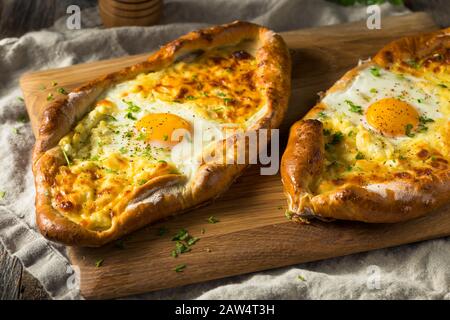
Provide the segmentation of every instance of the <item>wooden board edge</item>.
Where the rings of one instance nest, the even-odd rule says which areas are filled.
[[[339,221],[331,223],[315,220],[311,225],[299,227],[297,223],[289,221],[261,227],[257,227],[222,235],[209,239],[203,239],[202,247],[195,248],[195,255],[207,254],[200,250],[204,247],[212,247],[215,254],[210,261],[219,261],[218,257],[234,262],[237,267],[232,271],[225,274],[207,270],[205,265],[190,264],[183,275],[170,281],[165,285],[156,286],[143,284],[132,290],[117,288],[99,291],[95,288],[81,286],[81,294],[88,299],[107,299],[120,297],[166,289],[174,287],[179,287],[242,275],[295,265],[314,261],[318,261],[382,249],[444,237],[450,235],[450,204],[427,216],[396,224],[366,224],[358,222]],[[247,247],[256,248],[270,230],[278,229],[276,234],[278,238],[271,241],[272,245],[267,246],[262,250],[248,250],[244,248],[239,249],[240,256],[231,255],[228,246],[237,247],[243,242],[247,243]],[[250,263],[242,264],[241,261],[249,262],[259,260],[261,255],[274,254],[280,257],[268,259],[272,261],[276,260],[280,263],[262,263],[255,267],[247,267],[255,264]],[[69,250],[71,261],[76,265],[83,262],[73,251]],[[302,240],[302,245],[308,244],[308,248],[299,248],[288,241]],[[214,269],[215,265],[220,270],[220,263],[212,262],[207,267]],[[426,230],[418,236],[414,231],[419,227]],[[348,224],[361,226],[358,228],[349,228]],[[227,247],[220,245],[226,237]],[[196,268],[195,275],[189,271]],[[108,269],[101,272],[108,273]],[[286,251],[288,246],[291,251]],[[84,270],[86,265],[79,270]]]

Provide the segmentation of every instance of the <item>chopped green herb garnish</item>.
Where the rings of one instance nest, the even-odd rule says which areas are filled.
[[[175,247],[175,251],[177,254],[177,255],[188,252],[191,250],[188,245],[180,241],[177,241]]]
[[[376,88],[372,88],[371,87],[370,92],[374,94],[378,93],[378,90]]]
[[[353,103],[353,102],[349,100],[345,100],[345,104],[346,102],[349,106],[349,110],[352,112],[354,112],[359,114],[363,114],[363,112],[362,107]]]
[[[52,86],[56,86],[59,84],[55,81],[52,81],[51,85],[52,83]]]
[[[126,118],[130,119],[131,120],[137,120],[133,115],[131,112],[129,112],[126,114]]]
[[[220,92],[216,94],[218,95],[217,96],[221,97],[225,97],[226,95],[224,93]]]
[[[143,185],[149,180],[144,179],[140,179],[138,182],[139,185]]]
[[[414,134],[410,131],[413,129],[413,125],[411,124],[407,124],[405,127],[405,134],[409,137],[414,137]]]
[[[138,136],[136,137],[136,141],[137,140],[141,141],[146,139],[146,134],[142,132],[139,132]]]
[[[181,229],[172,239],[172,241],[176,241],[175,249],[170,254],[174,257],[178,257],[178,255],[191,251],[190,247],[196,243],[199,239],[200,238],[193,237],[189,234],[187,230],[183,229]]]
[[[349,137],[353,136],[354,135],[354,131],[350,131],[347,135]]]
[[[434,122],[434,120],[425,116],[420,116],[419,119],[420,123],[424,123],[425,125],[425,123]]]
[[[24,102],[24,99],[21,97],[17,97],[17,98],[20,102]]]
[[[110,168],[104,168],[104,170],[108,173],[113,174],[117,174],[117,171]]]
[[[6,194],[6,191],[0,191],[0,199],[1,199],[5,198]]]
[[[332,135],[332,139],[330,143],[333,145],[337,144],[342,141],[343,137],[343,134],[341,132],[337,132]]]
[[[360,160],[365,158],[363,154],[360,152],[358,152],[355,157],[356,160]]]
[[[164,135],[163,136],[163,140],[166,141],[168,140],[168,135],[166,134]]]
[[[225,105],[229,105],[228,104],[233,102],[235,100],[231,98],[224,98],[223,100],[225,104]]]
[[[302,275],[298,275],[298,277],[297,278],[302,281],[306,281],[306,280]]]
[[[63,155],[66,161],[68,166],[71,166],[71,161],[70,161],[68,156],[64,149],[61,148]]]
[[[12,129],[13,133],[18,134],[16,135],[20,134],[19,129],[18,128],[14,128]]]
[[[214,216],[210,216],[208,219],[208,223],[214,224],[218,222],[220,222],[220,220],[219,220],[215,217]]]
[[[184,240],[189,237],[189,233],[185,229],[181,229],[177,232],[178,233],[173,236],[172,241],[183,240]]]
[[[120,153],[123,154],[127,153],[128,151],[129,150],[125,147],[121,147],[119,150]]]
[[[197,98],[193,97],[195,96],[189,95],[185,98],[188,100],[194,100]]]
[[[46,101],[50,101],[53,100],[53,95],[54,94],[50,93],[48,94],[46,99],[48,100]]]
[[[109,121],[117,121],[117,120],[114,116],[110,115],[105,115],[106,120]]]
[[[370,71],[372,75],[376,77],[380,77],[381,76],[380,69],[375,67],[371,67],[373,68],[370,68]]]
[[[420,65],[416,60],[410,60],[406,62],[409,66],[415,69],[417,69],[421,66]]]
[[[424,126],[423,124],[419,124],[419,126],[417,130],[417,132],[422,133],[428,131],[428,127]]]
[[[57,92],[61,94],[67,95],[69,93],[63,88],[61,87],[57,89]]]
[[[95,267],[98,268],[102,266],[104,261],[103,259],[100,259],[95,262]]]
[[[285,211],[285,216],[288,220],[292,220],[292,218],[294,214],[292,211],[288,210]]]
[[[442,83],[440,84],[438,84],[438,86],[444,88],[448,88],[448,86]]]
[[[46,86],[42,84],[39,86],[39,90],[43,91],[44,90],[46,89]]]
[[[177,265],[174,270],[175,272],[180,273],[178,272],[183,272],[186,267],[186,265],[184,264],[179,264],[181,265]]]
[[[326,119],[328,117],[325,112],[321,111],[318,113],[318,117],[321,119]]]
[[[325,150],[330,150],[331,147],[341,142],[344,136],[343,135],[341,132],[337,132],[333,134],[332,133],[330,142],[326,143],[325,146]]]
[[[29,119],[26,115],[22,115],[18,117],[17,121],[22,123],[26,123],[30,120]]]
[[[128,101],[124,99],[121,100],[128,105],[127,111],[132,112],[138,112],[142,109],[140,107],[135,104],[131,101]]]
[[[93,161],[98,161],[99,159],[98,155],[94,155],[96,156],[93,156],[89,159]]]
[[[190,246],[194,245],[198,240],[199,240],[201,239],[194,237],[192,237],[187,240],[187,245]]]
[[[420,99],[417,99],[418,104],[419,103],[423,103],[424,100],[419,98]]]
[[[426,125],[427,123],[434,122],[434,120],[425,116],[420,116],[419,119],[419,126],[417,130],[419,132],[425,132],[429,129],[428,128]]]

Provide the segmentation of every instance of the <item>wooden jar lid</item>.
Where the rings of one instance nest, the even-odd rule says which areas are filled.
[[[146,26],[156,24],[159,20],[162,12],[163,2],[162,0],[99,0],[99,10],[103,23],[106,27],[127,26]]]
[[[99,4],[101,3],[108,8],[112,8],[122,10],[130,11],[147,10],[154,7],[158,6],[162,6],[162,1],[158,0],[147,0],[134,3],[126,3],[122,1],[124,0],[99,0]]]
[[[158,2],[158,0],[111,0],[114,2],[118,2],[128,4],[136,4],[143,3]]]

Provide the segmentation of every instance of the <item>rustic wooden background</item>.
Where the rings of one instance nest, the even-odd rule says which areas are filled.
[[[0,0],[0,39],[7,37],[17,37],[31,30],[38,30],[52,25],[56,19],[66,14],[65,11],[69,4],[78,4],[82,9],[96,5],[96,0]],[[16,258],[11,256],[5,251],[4,247],[0,243],[0,300],[5,299],[48,299],[49,297],[40,284],[23,268],[21,264]],[[405,4],[413,11],[429,11],[435,20],[440,26],[445,27],[450,25],[450,11],[449,0],[405,0]]]

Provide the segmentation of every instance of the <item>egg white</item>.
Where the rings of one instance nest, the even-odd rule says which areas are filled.
[[[165,161],[176,166],[183,175],[190,176],[196,169],[201,161],[202,151],[214,142],[224,137],[223,125],[206,118],[199,112],[195,104],[171,102],[145,98],[138,93],[130,92],[134,81],[130,81],[119,84],[109,90],[100,98],[113,102],[115,106],[114,111],[109,115],[113,116],[114,121],[105,121],[92,129],[92,136],[100,138],[104,143],[91,143],[86,147],[90,153],[89,157],[104,158],[113,153],[120,153],[127,157],[138,157],[143,156],[150,157],[150,161]],[[193,135],[187,135],[182,141],[172,148],[159,148],[151,145],[146,141],[138,136],[135,127],[137,121],[149,113],[171,113],[189,122],[193,130]],[[132,112],[132,119],[128,115],[130,102],[139,107],[139,111]],[[127,95],[123,96],[125,91]]]
[[[404,101],[416,109],[420,116],[424,116],[428,118],[435,119],[443,118],[440,110],[439,90],[436,86],[432,86],[425,80],[414,77],[410,75],[399,75],[377,66],[376,68],[380,75],[374,75],[371,66],[360,71],[349,86],[342,90],[328,94],[322,101],[328,108],[327,113],[336,113],[341,114],[355,126],[361,125],[366,129],[372,131],[377,131],[366,121],[365,114],[370,105],[384,98],[395,98]],[[352,112],[347,101],[351,101],[354,104],[362,108],[362,115],[356,112]],[[394,143],[406,137],[385,137],[389,140]]]

